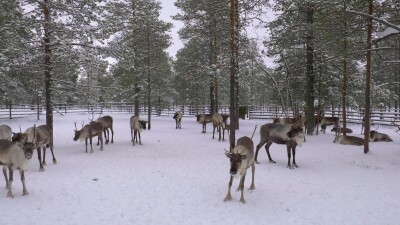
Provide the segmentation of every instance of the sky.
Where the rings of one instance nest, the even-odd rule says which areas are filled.
[[[245,204],[239,203],[240,193],[236,189],[240,179],[233,179],[232,201],[223,201],[228,191],[229,173],[229,159],[223,154],[229,147],[229,141],[212,140],[212,125],[207,123],[207,133],[201,133],[202,128],[193,116],[184,116],[181,129],[176,129],[172,114],[152,118],[151,130],[144,130],[141,134],[142,145],[132,145],[129,124],[130,113],[110,113],[105,110],[104,115],[111,115],[114,119],[114,143],[105,145],[102,152],[97,145],[93,145],[94,153],[85,153],[85,142],[73,141],[75,122],[89,122],[90,115],[83,113],[54,114],[54,152],[58,164],[52,164],[51,153],[47,152],[45,171],[39,173],[39,163],[35,152],[24,176],[29,195],[23,196],[19,173],[15,172],[12,186],[15,199],[7,198],[4,179],[0,178],[0,225],[122,225],[128,224],[143,225],[244,225],[259,225],[263,224],[284,225],[292,224],[301,225],[397,225],[400,220],[400,178],[400,136],[393,127],[380,126],[378,131],[389,134],[395,142],[387,143],[370,143],[370,152],[364,155],[362,146],[333,144],[334,134],[327,129],[327,133],[307,137],[307,141],[295,150],[298,168],[288,169],[285,145],[271,144],[271,156],[277,163],[269,163],[264,147],[260,148],[255,172],[255,190],[248,190],[251,182],[251,170],[246,175],[244,195]],[[24,130],[32,126],[46,123],[43,114],[38,122],[36,116],[1,120],[0,124],[7,124],[15,131]],[[272,120],[240,120],[240,128],[236,133],[237,137],[252,135],[255,125],[260,126]],[[360,137],[361,125],[347,124],[355,132],[351,135]],[[259,127],[253,139],[255,147],[260,140]],[[147,119],[146,115],[141,115],[142,119]]]

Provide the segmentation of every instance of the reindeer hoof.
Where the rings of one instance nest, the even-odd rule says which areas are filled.
[[[12,192],[9,191],[7,194],[7,197],[9,197],[13,199],[15,197],[12,193]]]
[[[55,160],[53,160],[53,164],[57,164],[57,161]]]
[[[277,162],[273,160],[269,160],[269,163],[275,163]]]
[[[27,191],[23,191],[23,196],[28,195],[29,195],[29,192]]]
[[[225,197],[224,201],[231,201],[232,200],[232,196],[229,194]]]
[[[254,190],[255,188],[254,184],[253,186],[252,184],[249,189],[250,190]]]
[[[39,170],[40,172],[44,172],[46,170],[44,168],[40,168]]]
[[[243,199],[240,199],[240,202],[244,204],[247,202]]]

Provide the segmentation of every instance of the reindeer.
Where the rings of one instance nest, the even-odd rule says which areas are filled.
[[[176,112],[175,113],[173,117],[174,120],[175,118],[176,124],[176,129],[181,129],[181,121],[183,116],[182,112],[178,111]]]
[[[197,122],[200,124],[202,124],[202,133],[206,133],[206,125],[207,123],[211,123],[212,121],[212,114],[198,114],[197,116],[196,114],[197,120]]]
[[[91,122],[88,124],[83,126],[83,123],[82,125],[82,129],[78,131],[76,124],[76,122],[74,122],[75,126],[75,134],[73,139],[74,141],[81,140],[81,141],[85,140],[85,153],[88,153],[87,144],[88,146],[88,138],[90,141],[91,153],[93,153],[92,141],[92,137],[97,136],[101,143],[100,151],[101,150],[102,152],[103,148],[103,142],[102,133],[104,129],[100,122]]]
[[[105,144],[108,144],[109,142],[109,138],[110,134],[109,133],[109,128],[111,131],[112,136],[111,141],[112,144],[113,142],[113,138],[114,134],[113,127],[113,118],[110,116],[104,116],[97,119],[96,122],[98,122],[102,125],[104,134]]]
[[[295,161],[295,154],[296,146],[299,144],[300,148],[304,141],[304,133],[302,128],[296,127],[292,125],[285,125],[279,124],[270,123],[263,125],[260,129],[260,141],[256,148],[255,161],[258,164],[257,158],[258,152],[263,145],[266,144],[265,147],[270,163],[276,163],[270,156],[269,148],[273,143],[282,144],[286,144],[287,148],[288,160],[287,168],[293,169],[293,166],[298,167]],[[293,164],[290,163],[291,153],[293,154]]]
[[[364,116],[362,119],[362,125],[361,123],[362,127],[361,130],[361,134],[363,134],[363,130],[364,132],[366,118]],[[371,127],[372,123],[372,121],[370,117],[369,123],[369,127]]]
[[[0,128],[0,139],[2,139],[12,141],[12,139],[13,133],[11,128],[7,125],[1,125]]]
[[[336,127],[335,127],[331,129],[331,132],[340,133],[344,133],[344,128]],[[345,128],[346,134],[350,133],[354,133],[353,132],[350,128],[346,128],[346,130]]]
[[[232,200],[231,191],[232,182],[234,177],[237,178],[240,176],[240,181],[239,185],[238,190],[241,190],[241,195],[240,202],[245,203],[244,196],[243,196],[245,176],[246,176],[247,169],[251,166],[252,170],[252,180],[249,190],[255,190],[254,179],[255,168],[254,161],[254,144],[250,137],[245,136],[238,139],[235,147],[229,152],[226,151],[225,155],[230,159],[230,178],[228,192],[224,200],[224,201],[228,201]]]
[[[382,133],[380,133],[376,131],[370,131],[370,136],[369,141],[372,142],[393,142],[393,141],[389,135]]]
[[[3,140],[5,139],[0,140],[0,165],[3,165],[3,172],[6,182],[6,190],[8,188],[7,197],[15,198],[12,192],[13,174],[14,170],[18,169],[20,173],[20,176],[23,187],[23,195],[28,195],[29,193],[27,190],[25,183],[25,178],[24,173],[28,168],[28,160],[32,157],[34,149],[34,143],[30,142],[25,142],[26,139],[23,140],[19,137],[17,142],[12,142],[9,140]],[[4,167],[9,169],[9,178],[7,178],[6,170],[4,170]]]
[[[273,121],[274,124],[291,125],[293,125],[293,127],[300,128],[305,128],[305,117],[301,115],[303,114],[298,114],[297,116],[293,117],[279,118],[275,118]],[[304,142],[306,142],[305,135],[304,137]]]
[[[130,118],[131,136],[131,141],[134,146],[135,144],[135,140],[137,144],[138,143],[138,139],[137,136],[139,136],[139,144],[142,145],[141,141],[141,137],[140,133],[142,132],[142,129],[146,130],[146,127],[147,121],[141,120],[140,121],[139,116],[133,116]]]
[[[224,135],[226,127],[226,122],[229,116],[230,115],[215,113],[212,115],[213,131],[213,140],[214,138],[215,131],[216,127],[218,132],[219,132],[219,141],[221,141],[221,128],[223,132],[222,138],[222,141],[224,141]]]
[[[344,145],[355,145],[360,146],[364,145],[364,139],[359,137],[347,135],[346,136],[340,135],[337,133],[333,142],[334,143],[336,143]]]
[[[21,140],[25,139],[26,142],[30,142],[34,143],[35,147],[37,149],[39,164],[39,171],[43,172],[45,169],[44,170],[44,165],[46,165],[45,157],[46,153],[46,148],[49,147],[51,151],[53,159],[53,164],[54,164],[58,163],[54,155],[52,139],[52,133],[50,127],[46,125],[41,125],[37,127],[36,128],[36,124],[34,127],[31,127],[27,129],[24,133],[15,133],[13,136],[13,143],[17,140]],[[43,152],[43,161],[42,158],[42,150]]]
[[[335,128],[338,128],[339,126],[339,118],[337,117],[333,117],[334,116],[330,117],[322,117],[320,125],[321,125],[321,130],[325,135],[326,131],[326,126],[329,125],[334,125]]]

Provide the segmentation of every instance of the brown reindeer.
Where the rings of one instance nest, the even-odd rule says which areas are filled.
[[[181,121],[183,116],[182,112],[178,111],[176,112],[175,113],[173,117],[174,120],[175,118],[176,124],[176,129],[181,129]]]
[[[102,134],[104,129],[100,122],[91,122],[85,126],[81,125],[83,126],[81,130],[77,130],[76,123],[75,121],[75,132],[74,141],[81,140],[81,141],[85,140],[85,153],[88,153],[87,144],[88,146],[88,140],[90,141],[90,145],[91,149],[90,153],[93,153],[92,140],[93,136],[97,136],[100,141],[101,145],[100,149],[102,152],[103,148],[103,141]]]
[[[393,142],[393,141],[389,135],[382,133],[380,133],[376,131],[370,131],[370,136],[369,141],[372,142]]]
[[[196,114],[197,120],[197,122],[200,124],[202,124],[202,133],[206,133],[206,125],[207,123],[211,123],[212,121],[212,114],[198,114],[197,116]]]
[[[138,135],[139,137],[139,144],[142,145],[140,132],[141,133],[143,128],[144,130],[148,129],[146,127],[147,121],[141,120],[140,120],[138,116],[133,116],[130,118],[131,136],[131,141],[134,146],[136,141],[137,144],[138,142]]]
[[[104,116],[97,119],[96,122],[98,122],[103,126],[103,130],[104,134],[105,144],[108,144],[109,142],[110,133],[109,135],[109,128],[111,131],[112,136],[111,141],[112,144],[113,142],[113,138],[114,134],[113,127],[113,118],[110,116]]]
[[[285,125],[279,124],[269,123],[264,125],[260,129],[260,141],[256,148],[255,161],[258,164],[257,158],[258,152],[263,145],[266,144],[265,147],[270,163],[277,163],[270,157],[269,147],[274,143],[281,144],[285,144],[287,147],[288,162],[287,167],[291,169],[294,167],[298,167],[295,160],[296,147],[297,145],[301,146],[304,141],[304,133],[302,128],[295,127],[291,125]],[[291,157],[291,153],[293,156],[293,162],[292,165],[290,161]]]
[[[345,130],[347,135],[349,133],[354,133],[352,132],[354,131],[349,128],[346,128],[346,129],[338,127],[335,127],[331,129],[331,132],[340,133],[344,133]]]

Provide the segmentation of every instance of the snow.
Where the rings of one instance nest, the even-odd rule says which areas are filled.
[[[99,146],[94,145],[95,153],[85,153],[84,142],[73,142],[74,121],[88,121],[88,114],[68,114],[64,116],[55,113],[54,123],[55,153],[58,163],[52,165],[51,154],[47,151],[47,164],[45,172],[39,172],[39,162],[34,155],[25,176],[29,195],[23,196],[19,173],[15,173],[13,185],[14,199],[6,198],[5,181],[0,179],[0,225],[23,225],[27,224],[56,225],[162,224],[316,224],[375,224],[397,224],[400,219],[400,181],[399,177],[400,161],[400,136],[393,127],[379,127],[379,131],[388,134],[395,140],[391,143],[370,143],[370,153],[364,155],[362,147],[333,144],[334,133],[309,136],[301,148],[297,148],[296,162],[300,167],[292,170],[286,168],[287,160],[285,146],[275,144],[271,145],[271,155],[277,164],[268,163],[264,147],[260,150],[255,173],[255,191],[248,190],[251,180],[251,171],[247,174],[244,196],[246,204],[239,203],[240,193],[235,191],[240,179],[235,179],[232,188],[232,202],[224,202],[229,180],[229,161],[223,153],[229,147],[228,140],[220,142],[212,137],[212,129],[210,123],[206,134],[201,133],[201,126],[195,122],[195,117],[183,117],[181,130],[176,130],[173,117],[152,117],[152,129],[141,132],[143,145],[132,146],[130,141],[129,114],[113,114],[115,133],[114,144],[104,145],[104,151],[99,151]],[[39,122],[33,117],[0,121],[11,126],[14,131],[24,130],[34,124],[45,124],[44,115]],[[241,120],[237,138],[246,135],[251,137],[255,124],[261,125],[271,121],[257,120]],[[361,126],[350,124],[355,136],[360,136]],[[257,146],[259,139],[258,130],[253,139]]]

